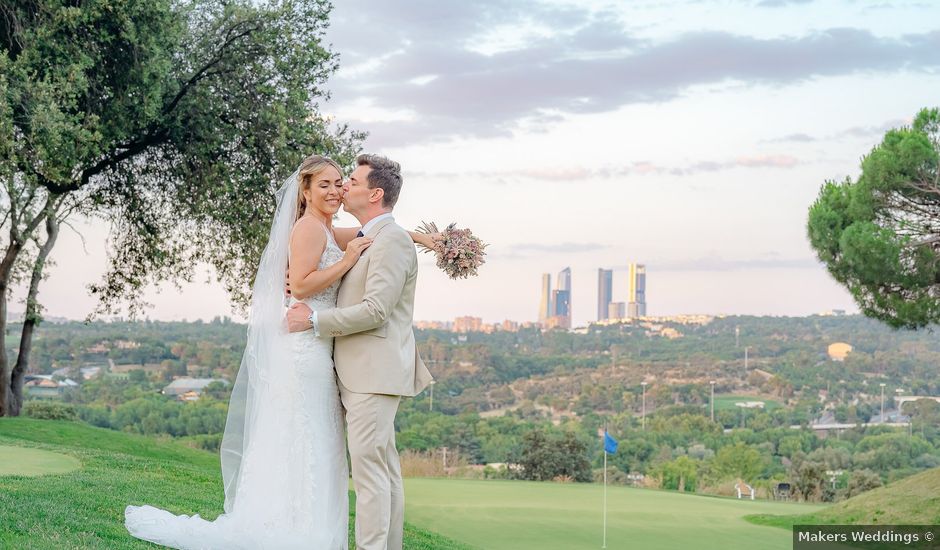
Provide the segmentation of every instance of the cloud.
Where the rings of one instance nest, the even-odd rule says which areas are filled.
[[[815,0],[762,0],[755,4],[759,7],[785,7],[791,5],[806,4],[811,3]]]
[[[612,248],[610,245],[595,243],[562,242],[562,243],[547,244],[541,243],[525,243],[512,245],[507,248],[507,253],[511,255],[527,255],[532,253],[543,254],[552,254],[565,253],[563,254],[590,252]]]
[[[879,125],[851,127],[839,132],[833,136],[836,139],[844,137],[853,138],[863,138],[882,137],[888,131],[892,129],[908,126],[912,123],[912,119],[893,119]]]
[[[764,143],[808,142],[827,141],[838,140],[847,138],[852,139],[863,139],[880,138],[889,130],[906,126],[910,126],[912,119],[892,119],[880,124],[864,126],[857,126],[844,129],[824,137],[814,137],[804,133],[796,133],[774,138],[763,140]]]
[[[805,143],[817,141],[817,138],[804,133],[794,133],[791,134],[772,139],[764,140],[765,143],[799,142]]]
[[[720,161],[698,161],[683,165],[670,166],[662,165],[647,161],[636,161],[631,163],[613,166],[594,168],[581,166],[551,167],[490,171],[470,171],[459,174],[450,172],[407,172],[406,177],[426,178],[437,180],[451,179],[460,176],[476,179],[481,181],[532,180],[547,182],[565,182],[592,179],[606,179],[630,176],[640,176],[652,174],[665,174],[677,176],[689,176],[709,172],[717,172],[741,168],[750,169],[790,169],[804,163],[795,157],[788,155],[777,154],[744,156]]]
[[[504,246],[489,246],[487,255],[489,260],[518,260],[535,256],[554,255],[566,255],[591,252],[610,249],[611,245],[592,242],[562,242],[553,244],[537,243],[520,243]]]
[[[688,260],[658,261],[651,261],[646,263],[648,272],[717,272],[774,269],[816,269],[820,267],[820,262],[814,258],[781,258],[773,252],[763,257],[756,258],[728,259],[715,255]],[[618,270],[627,269],[627,266],[614,266]]]
[[[509,135],[524,121],[550,115],[607,112],[629,104],[665,101],[677,97],[690,86],[735,81],[744,83],[787,84],[814,78],[876,71],[921,70],[940,67],[940,31],[889,38],[877,36],[864,29],[834,28],[797,36],[758,38],[723,32],[689,32],[667,42],[652,42],[630,33],[618,13],[521,1],[497,0],[440,4],[429,0],[403,0],[390,9],[373,1],[362,0],[338,3],[331,38],[345,68],[329,82],[337,106],[361,100],[394,112],[416,113],[409,120],[379,120],[361,127],[371,132],[370,147],[382,147],[462,137]],[[515,25],[532,30],[525,41],[500,43]]]
[[[797,158],[787,155],[757,155],[755,156],[745,156],[722,162],[706,161],[695,163],[685,168],[675,168],[669,171],[675,175],[690,175],[703,172],[714,172],[737,168],[792,168],[800,163]]]

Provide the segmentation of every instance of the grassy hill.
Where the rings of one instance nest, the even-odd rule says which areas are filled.
[[[67,473],[35,476],[35,464],[24,464],[20,475],[0,475],[0,548],[15,548],[19,550],[116,549],[155,548],[155,545],[136,540],[128,535],[123,524],[123,512],[126,505],[147,503],[167,508],[175,513],[198,514],[211,519],[222,512],[223,493],[217,455],[185,447],[177,443],[101,429],[74,422],[36,420],[24,418],[0,418],[0,447],[5,448],[6,457],[16,461],[17,455],[11,448],[25,449],[19,456],[35,456],[34,450],[48,451],[79,460],[80,467]],[[465,546],[425,530],[406,525],[405,550],[467,550]],[[8,462],[3,473],[8,474],[13,470]]]
[[[811,514],[788,516],[772,516],[764,515],[748,516],[748,520],[761,525],[771,525],[788,528],[798,524],[836,524],[883,525],[906,524],[935,525],[940,524],[940,468],[935,468],[861,494]]]

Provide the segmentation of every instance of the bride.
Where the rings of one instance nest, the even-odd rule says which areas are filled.
[[[332,221],[344,197],[342,169],[330,158],[316,155],[307,158],[278,191],[278,202],[268,241],[254,281],[246,347],[232,393],[220,454],[225,494],[224,513],[211,522],[196,516],[178,515],[148,505],[126,507],[124,524],[134,537],[179,549],[205,550],[308,549],[348,549],[348,474],[342,408],[332,363],[332,339],[314,337],[310,332],[288,333],[283,324],[284,310],[285,266],[292,291],[291,302],[303,301],[314,310],[334,308],[341,278],[357,261],[372,239],[357,236],[359,228],[333,228]],[[434,247],[433,236],[412,232],[414,241]]]

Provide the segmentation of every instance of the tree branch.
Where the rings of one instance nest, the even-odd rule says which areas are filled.
[[[91,178],[112,167],[144,151],[150,147],[162,143],[169,135],[167,129],[153,126],[146,131],[145,137],[120,148],[124,149],[118,154],[102,159],[94,165],[82,171],[80,178],[65,184],[56,183],[48,180],[44,182],[44,186],[52,192],[58,194],[63,194],[77,190],[87,185]],[[205,79],[222,73],[219,71],[214,72],[210,70],[223,61],[229,48],[242,38],[246,37],[260,29],[259,25],[250,26],[241,32],[234,33],[239,27],[253,23],[249,21],[243,21],[235,24],[226,32],[227,37],[214,56],[189,79],[185,82],[175,96],[163,109],[163,114],[167,115],[173,112],[181,100],[200,82]]]
[[[187,81],[182,86],[176,95],[163,110],[164,114],[168,114],[174,110],[178,104],[185,96],[197,83],[212,74],[207,74],[211,69],[222,61],[227,50],[231,46],[238,40],[260,29],[260,25],[248,29],[237,34],[232,34],[239,26],[250,23],[249,21],[241,21],[232,26],[226,33],[228,36],[219,49],[216,54]]]

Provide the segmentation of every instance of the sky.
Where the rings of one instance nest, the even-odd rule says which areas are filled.
[[[335,5],[326,39],[340,56],[340,69],[327,84],[332,96],[320,109],[339,123],[370,132],[364,148],[401,162],[405,184],[394,215],[401,225],[415,228],[422,220],[468,227],[489,244],[487,262],[475,279],[451,281],[436,269],[430,256],[422,256],[414,316],[419,320],[447,320],[470,314],[488,322],[537,320],[542,275],[571,267],[573,321],[578,326],[596,318],[597,268],[614,269],[614,301],[626,301],[628,263],[646,264],[648,313],[655,316],[688,313],[776,315],[806,315],[833,309],[857,310],[849,294],[828,275],[808,244],[805,227],[808,210],[824,182],[858,176],[860,159],[892,128],[908,124],[920,108],[940,105],[940,3],[789,0],[719,1],[482,0],[471,2],[428,0],[340,0]],[[61,235],[40,297],[48,315],[82,319],[94,306],[85,287],[104,273],[107,226],[79,220]],[[227,296],[208,271],[198,282],[177,289],[169,285],[147,290],[150,319],[178,320],[233,315]],[[343,213],[337,225],[354,225],[354,219]]]

